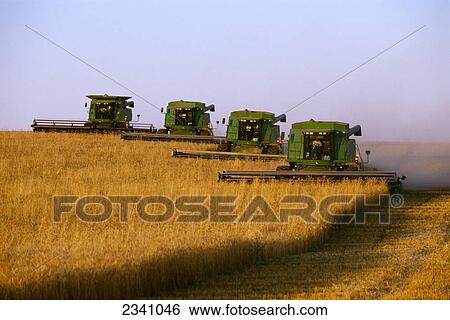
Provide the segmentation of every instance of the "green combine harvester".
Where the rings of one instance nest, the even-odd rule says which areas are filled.
[[[186,101],[181,100],[169,102],[166,110],[164,128],[159,130],[154,134],[124,132],[121,138],[128,140],[164,141],[181,141],[211,143],[219,143],[223,141],[225,137],[214,137],[211,124],[210,113],[215,111],[214,105],[210,105],[206,106],[204,102]],[[163,107],[160,112],[164,112]]]
[[[172,156],[177,157],[201,158],[212,159],[242,159],[265,160],[269,161],[276,160],[280,161],[286,158],[282,153],[282,136],[278,122],[286,122],[286,117],[284,114],[277,116],[269,112],[253,111],[247,110],[235,111],[230,114],[227,129],[226,137],[218,144],[217,151],[204,151],[182,150],[173,149]]]
[[[152,124],[148,124],[136,122],[132,122],[132,109],[134,106],[134,101],[127,101],[132,97],[120,96],[110,96],[106,95],[90,95],[86,97],[91,99],[89,106],[89,115],[87,121],[79,120],[60,120],[34,119],[31,126],[35,132],[43,131],[44,132],[70,132],[93,133],[120,133],[124,131],[129,132],[140,132],[148,133],[157,132]],[[85,103],[85,109],[89,105]]]
[[[401,192],[401,183],[406,177],[398,177],[395,171],[383,171],[365,170],[369,159],[370,151],[366,150],[367,162],[363,162],[356,143],[352,136],[361,136],[361,129],[359,125],[350,128],[347,123],[330,121],[319,121],[311,120],[293,124],[289,135],[287,160],[288,165],[280,166],[274,171],[225,171],[219,172],[219,181],[242,181],[265,180],[334,180],[357,179],[365,180],[369,179],[382,180],[387,182],[392,193]]]

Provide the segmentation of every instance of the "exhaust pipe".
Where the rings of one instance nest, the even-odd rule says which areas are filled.
[[[361,136],[362,134],[362,130],[360,125],[357,125],[349,129],[348,134],[349,137],[353,135],[357,136]]]
[[[286,121],[286,114],[281,114],[281,115],[274,117],[273,123],[281,122],[285,123]]]
[[[205,112],[212,111],[210,112],[215,112],[215,107],[212,103],[211,105],[206,106],[204,110]]]

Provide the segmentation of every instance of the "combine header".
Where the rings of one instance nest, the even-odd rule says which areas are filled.
[[[86,97],[91,99],[89,110],[88,121],[74,120],[57,120],[35,119],[31,126],[35,132],[43,131],[46,132],[70,132],[93,133],[119,133],[123,131],[130,132],[142,132],[149,133],[157,131],[152,124],[148,124],[136,122],[132,122],[132,109],[134,106],[134,101],[126,101],[132,97],[118,96],[110,96],[106,95],[90,95]],[[85,106],[87,109],[87,102]]]
[[[170,141],[191,142],[200,143],[215,144],[219,144],[226,139],[224,137],[212,136],[194,136],[190,135],[162,134],[154,133],[156,134],[146,134],[138,133],[122,132],[122,139],[127,140],[134,140],[157,141]]]
[[[176,157],[204,158],[209,159],[251,159],[256,160],[258,159],[267,161],[274,160],[282,160],[286,158],[282,153],[282,148],[280,128],[276,123],[281,122],[286,122],[286,117],[284,114],[276,117],[272,112],[251,111],[245,110],[232,112],[229,118],[227,129],[226,137],[220,141],[216,151],[173,150],[172,155]]]
[[[167,108],[165,118],[164,128],[157,130],[157,134],[148,134],[144,133],[132,134],[125,132],[122,134],[122,138],[128,140],[164,141],[183,141],[205,143],[220,143],[225,137],[214,137],[213,134],[209,112],[215,112],[214,105],[206,106],[203,102],[185,101],[181,100],[177,101],[169,102]],[[163,107],[160,112],[164,112]]]
[[[251,160],[274,161],[282,161],[286,159],[285,155],[258,154],[251,153],[229,152],[202,151],[191,150],[172,149],[172,157],[187,158],[192,158],[215,159],[244,159]]]
[[[338,122],[328,122],[311,120],[293,124],[289,136],[287,161],[288,165],[278,167],[276,171],[225,171],[219,172],[219,181],[286,180],[302,180],[306,181],[329,180],[340,180],[353,179],[368,180],[372,179],[385,181],[389,186],[391,193],[401,192],[401,183],[406,177],[398,177],[395,171],[366,171],[365,166],[368,162],[370,151],[366,151],[367,157],[367,163],[362,161],[356,142],[350,136],[361,136],[361,126],[349,127],[348,123]]]

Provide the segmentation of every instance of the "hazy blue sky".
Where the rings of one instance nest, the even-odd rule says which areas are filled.
[[[362,125],[365,140],[450,140],[450,1],[157,1],[0,1],[0,97],[2,106],[0,129],[28,129],[33,118],[84,119],[88,116],[84,110],[85,94],[129,95],[127,91],[101,76],[25,28],[29,25],[132,89],[158,106],[165,106],[168,101],[180,99],[205,101],[216,105],[215,120],[228,115],[230,111],[245,107],[281,113],[370,57],[425,23],[426,28],[334,86],[288,114],[288,124],[306,119],[339,120]],[[162,126],[163,115],[135,96],[136,112],[141,114],[141,120]]]

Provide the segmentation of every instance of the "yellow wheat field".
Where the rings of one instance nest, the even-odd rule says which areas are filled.
[[[230,184],[217,182],[217,171],[224,169],[254,169],[273,168],[278,164],[248,161],[231,161],[184,159],[170,158],[171,148],[176,147],[205,149],[214,146],[176,143],[153,143],[142,141],[122,141],[119,136],[101,135],[33,133],[29,132],[0,132],[0,298],[122,298],[149,297],[172,292],[191,284],[219,275],[241,270],[260,261],[303,251],[324,241],[331,227],[323,223],[308,226],[296,219],[288,224],[216,223],[146,223],[131,214],[127,223],[119,223],[118,208],[114,206],[114,214],[108,222],[94,224],[81,221],[72,214],[64,215],[61,223],[53,223],[51,212],[53,195],[163,195],[173,198],[180,195],[235,195],[239,196],[238,211],[255,195],[262,195],[276,210],[281,197],[286,194],[308,194],[318,198],[331,193],[360,193],[375,194],[387,192],[383,183],[342,182],[338,183],[276,183]]]

